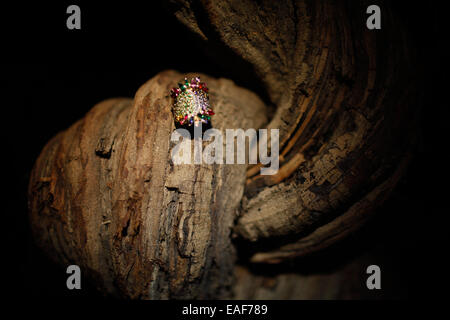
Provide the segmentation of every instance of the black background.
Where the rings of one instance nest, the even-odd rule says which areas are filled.
[[[1,152],[3,179],[2,204],[0,208],[4,249],[2,253],[3,291],[14,297],[58,297],[75,298],[102,297],[85,282],[81,291],[68,291],[65,286],[66,274],[63,268],[53,265],[33,243],[28,225],[26,192],[30,171],[37,156],[50,138],[79,119],[95,104],[106,98],[121,96],[132,97],[139,87],[158,72],[167,69],[175,69],[182,72],[195,71],[234,79],[237,83],[263,95],[262,89],[249,78],[241,78],[236,70],[224,68],[191,38],[189,34],[160,2],[136,3],[88,3],[84,1],[62,2],[58,4],[22,3],[2,5],[0,23],[2,62],[1,69],[2,78],[1,113],[2,121]],[[424,93],[422,127],[423,137],[407,175],[403,178],[391,199],[380,209],[377,217],[362,230],[317,258],[303,262],[313,268],[319,262],[341,261],[350,256],[356,256],[367,250],[377,250],[390,272],[385,298],[408,298],[423,294],[430,298],[443,298],[442,293],[434,289],[446,286],[448,269],[446,244],[448,239],[447,222],[448,209],[441,204],[447,193],[445,182],[448,144],[445,137],[448,115],[446,98],[448,89],[447,75],[448,55],[444,45],[448,36],[443,28],[445,16],[441,2],[429,1],[419,4],[396,0],[396,15],[407,23],[419,56],[417,70],[423,80],[421,89]],[[66,7],[71,4],[78,4],[81,8],[82,30],[66,30]],[[426,284],[433,284],[433,290],[424,289]]]

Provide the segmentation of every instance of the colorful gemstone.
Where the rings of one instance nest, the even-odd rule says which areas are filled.
[[[174,99],[173,110],[175,121],[181,125],[185,124],[192,125],[194,122],[197,126],[200,123],[208,123],[214,113],[211,108],[209,102],[208,89],[206,83],[200,81],[200,77],[193,77],[190,83],[185,77],[183,82],[178,83],[178,88],[174,88],[169,92]]]

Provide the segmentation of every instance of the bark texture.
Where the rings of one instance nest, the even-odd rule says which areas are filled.
[[[134,99],[111,99],[98,104],[82,119],[66,131],[59,134],[48,143],[37,161],[30,183],[31,222],[37,240],[58,262],[66,264],[75,263],[95,277],[102,291],[133,298],[163,299],[168,298],[207,298],[227,296],[234,265],[234,251],[231,245],[230,233],[245,185],[245,165],[172,165],[170,157],[171,148],[170,137],[174,128],[169,90],[184,75],[170,71],[157,75],[138,90]],[[214,79],[201,75],[213,89],[210,96],[211,103],[215,106],[217,129],[259,127],[266,121],[264,105],[255,94],[237,87],[230,80]],[[238,112],[243,116],[238,118],[229,115]]]
[[[235,228],[238,235],[254,242],[273,237],[291,242],[298,237],[298,243],[280,247],[280,256],[299,255],[319,249],[361,225],[373,210],[391,190],[407,161],[416,137],[418,111],[413,54],[408,46],[404,26],[393,16],[389,3],[383,3],[383,28],[389,32],[367,30],[365,9],[371,3],[339,1],[203,1],[199,6],[190,1],[177,1],[173,9],[179,20],[190,28],[218,52],[224,46],[251,65],[257,77],[261,80],[272,103],[277,107],[267,128],[280,128],[281,167],[278,174],[271,176],[258,176],[259,167],[250,168],[247,173],[246,194],[244,198],[240,217]],[[255,254],[254,261],[262,262],[266,257],[272,259],[276,254]]]
[[[96,105],[83,119],[55,137],[47,144],[35,165],[29,186],[29,201],[31,221],[36,240],[60,263],[75,263],[87,269],[103,291],[132,298],[221,298],[225,297],[250,298],[259,297],[255,288],[244,283],[258,283],[246,268],[238,268],[234,282],[236,252],[231,243],[232,235],[255,245],[248,260],[252,263],[277,263],[323,249],[360,227],[389,195],[407,166],[416,137],[418,113],[413,66],[414,56],[409,48],[404,26],[394,17],[388,4],[382,3],[383,30],[371,31],[366,28],[366,8],[371,3],[339,1],[178,1],[171,1],[168,9],[195,34],[207,53],[218,58],[218,62],[232,69],[237,78],[254,79],[262,84],[269,104],[264,103],[256,94],[235,85],[229,80],[204,77],[211,89],[211,102],[216,112],[212,126],[221,130],[235,128],[280,128],[280,171],[272,176],[259,176],[259,166],[231,165],[173,165],[170,160],[170,135],[174,128],[168,91],[183,75],[171,70],[161,73],[140,87],[134,99],[111,99]],[[303,281],[296,276],[290,276],[292,281],[282,281],[279,295],[262,297],[283,297],[287,294],[283,287]],[[291,298],[320,297],[315,294],[292,294]],[[229,117],[234,111],[242,116]]]

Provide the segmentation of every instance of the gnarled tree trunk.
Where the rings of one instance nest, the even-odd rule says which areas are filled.
[[[225,79],[215,79],[202,75],[211,89],[211,103],[216,113],[212,126],[221,130],[236,128],[267,128],[280,130],[280,171],[272,176],[259,176],[259,166],[231,165],[174,165],[170,159],[171,145],[170,134],[175,129],[168,90],[184,76],[174,71],[162,72],[140,87],[134,99],[111,99],[96,105],[84,118],[52,139],[43,150],[33,170],[29,188],[31,221],[36,240],[58,263],[77,263],[93,277],[102,291],[132,298],[254,298],[258,281],[244,268],[235,269],[236,253],[231,241],[232,236],[255,245],[249,260],[253,263],[277,263],[323,249],[360,227],[389,195],[404,171],[416,138],[417,106],[416,82],[412,76],[412,59],[403,25],[393,17],[388,4],[383,5],[383,30],[369,31],[365,25],[367,3],[351,4],[345,1],[197,1],[173,1],[169,7],[180,21],[192,30],[209,54],[218,56],[218,62],[231,66],[245,66],[242,77],[255,78],[264,88],[268,101],[264,102],[255,94]],[[276,289],[283,293],[283,287],[301,281],[296,275]],[[268,298],[310,297],[303,293],[288,295],[282,293]]]

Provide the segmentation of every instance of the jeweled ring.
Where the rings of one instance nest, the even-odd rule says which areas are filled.
[[[181,125],[186,125],[190,126],[193,124],[197,126],[201,123],[208,124],[214,114],[209,102],[208,88],[206,83],[200,81],[200,77],[194,77],[190,81],[186,78],[170,91],[171,95],[174,99],[173,110],[175,121]]]

